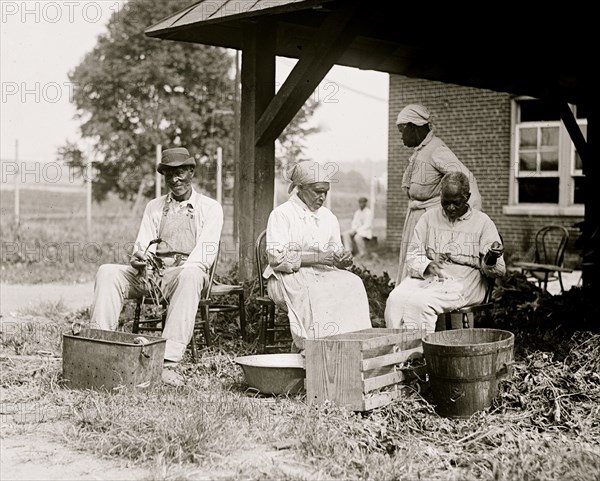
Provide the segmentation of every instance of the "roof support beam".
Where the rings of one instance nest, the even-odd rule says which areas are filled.
[[[596,188],[600,178],[599,145],[598,110],[589,103],[586,105],[587,127],[587,143],[571,111],[566,103],[561,109],[561,117],[581,158],[584,176],[584,197],[585,207],[584,221],[581,227],[582,233],[579,246],[582,250],[582,275],[583,285],[597,289],[600,282],[600,212],[597,206]]]
[[[258,121],[256,128],[256,145],[266,145],[275,141],[294,117],[305,102],[342,54],[350,46],[358,31],[354,19],[358,8],[356,2],[349,2],[341,8],[332,12],[323,22],[316,33],[312,42],[304,48],[296,65],[276,95],[271,101]]]
[[[239,259],[238,272],[240,280],[250,280],[255,274],[253,246],[258,235],[266,226],[268,216],[273,207],[275,155],[274,142],[256,145],[256,123],[275,94],[275,54],[276,42],[275,29],[271,23],[245,24],[243,35],[244,42],[242,55],[241,88],[240,158],[241,166],[238,177],[240,198],[239,229]]]
[[[568,104],[564,102],[558,104],[558,106],[561,118],[573,142],[575,147],[581,158],[584,168],[592,161],[589,158],[587,143],[572,111]]]

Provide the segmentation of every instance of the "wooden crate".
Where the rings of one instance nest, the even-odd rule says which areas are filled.
[[[424,364],[417,369],[402,369],[397,366],[409,360],[422,358],[423,354],[421,338],[425,335],[425,331],[379,328],[369,329],[312,340],[305,340],[307,401],[321,403],[328,401],[355,411],[368,411],[385,405],[402,396],[407,382],[426,372]]]

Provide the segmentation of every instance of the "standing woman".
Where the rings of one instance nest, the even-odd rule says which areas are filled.
[[[400,111],[396,123],[405,147],[415,148],[403,175],[401,187],[405,190],[409,199],[406,217],[403,228],[400,252],[398,277],[396,281],[397,286],[408,274],[405,261],[408,248],[411,241],[416,223],[425,212],[440,205],[441,178],[447,173],[461,171],[469,178],[471,196],[468,203],[473,209],[481,210],[481,198],[475,177],[440,138],[434,135],[434,130],[430,112],[427,108],[419,104],[409,104]]]

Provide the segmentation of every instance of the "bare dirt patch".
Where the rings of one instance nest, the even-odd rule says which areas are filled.
[[[100,458],[84,453],[73,450],[57,440],[58,434],[36,430],[30,433],[5,436],[0,440],[2,461],[0,471],[0,478],[7,481],[12,480],[122,480],[126,481],[150,479],[152,472],[136,467],[128,467],[126,463]]]

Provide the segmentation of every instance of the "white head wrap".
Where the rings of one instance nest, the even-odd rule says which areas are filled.
[[[288,193],[291,193],[295,187],[319,182],[324,182],[331,183],[331,177],[335,170],[330,168],[333,172],[329,172],[316,161],[301,161],[294,165],[289,172],[289,179],[291,183],[288,189]]]
[[[419,104],[409,104],[402,109],[398,115],[396,123],[397,125],[402,124],[411,123],[415,125],[420,126],[430,123],[431,114],[427,108]]]

